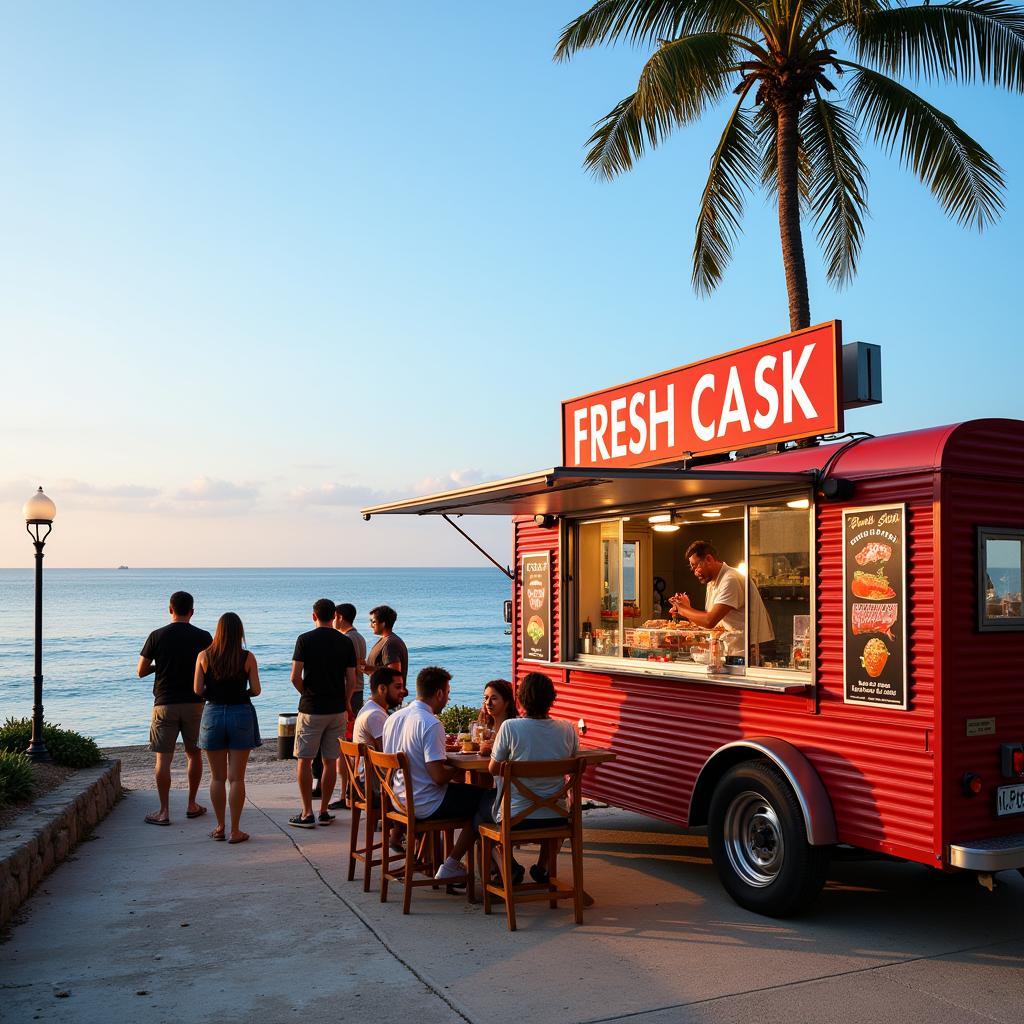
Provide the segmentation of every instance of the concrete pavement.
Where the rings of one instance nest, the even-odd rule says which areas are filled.
[[[454,1021],[489,1023],[635,1020],[638,1024],[783,1019],[793,1022],[1019,1022],[1024,1002],[1024,880],[1014,873],[991,895],[968,878],[943,878],[915,865],[876,861],[834,863],[828,886],[811,914],[781,923],[737,909],[718,884],[702,838],[623,811],[597,810],[586,814],[586,886],[597,901],[577,928],[569,911],[536,904],[521,909],[519,932],[508,933],[501,908],[487,918],[479,907],[428,889],[414,892],[412,915],[402,916],[398,892],[382,906],[378,892],[344,880],[345,819],[315,831],[291,830],[285,821],[296,810],[293,784],[251,784],[243,825],[254,839],[237,847],[207,839],[212,816],[186,822],[179,792],[172,796],[175,825],[162,829],[142,824],[154,794],[133,792],[29,903],[26,918],[0,947],[0,1019],[7,1021],[242,1021],[289,1021],[330,1015],[335,1021],[413,1018],[419,1024]]]

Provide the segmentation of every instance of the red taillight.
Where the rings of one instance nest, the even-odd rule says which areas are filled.
[[[962,778],[962,783],[964,794],[968,796],[974,796],[980,794],[982,787],[982,780],[980,776],[974,773],[966,772]]]
[[[1024,744],[1018,743],[1004,743],[1001,747],[1001,766],[1003,776],[1008,778],[1019,777],[1024,777]]]

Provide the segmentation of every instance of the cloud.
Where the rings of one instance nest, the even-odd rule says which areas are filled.
[[[468,487],[497,477],[487,475],[483,471],[476,469],[451,470],[446,476],[436,477],[425,477],[414,484],[409,492],[410,496],[436,493]]]
[[[393,490],[383,490],[364,485],[329,482],[316,487],[302,487],[294,489],[289,493],[289,500],[299,504],[326,506],[359,507],[396,501],[405,498],[463,488],[488,479],[495,479],[476,469],[452,470],[445,476],[423,478],[416,482]]]
[[[24,503],[33,493],[38,485],[33,486],[28,480],[9,480],[0,482],[0,502],[15,502]]]
[[[303,487],[292,490],[289,495],[290,500],[299,504],[327,506],[345,506],[358,507],[388,501],[396,496],[392,493],[386,492],[362,485],[354,485],[331,482],[317,487]]]
[[[237,484],[230,481],[201,476],[176,492],[173,497],[179,501],[198,503],[216,503],[241,501],[250,499],[258,495],[259,489],[255,484]]]
[[[61,480],[56,483],[53,489],[55,493],[87,498],[105,499],[146,500],[157,497],[160,492],[157,488],[134,484],[94,485],[80,480]]]

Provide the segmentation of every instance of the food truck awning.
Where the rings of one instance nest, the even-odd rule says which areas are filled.
[[[471,487],[369,507],[362,510],[363,517],[388,514],[441,515],[576,515],[588,513],[609,514],[621,509],[645,505],[721,503],[726,499],[751,494],[780,493],[809,489],[816,481],[816,472],[810,471],[785,473],[718,469],[685,470],[660,467],[648,469],[596,469],[556,467],[531,474],[475,485]]]

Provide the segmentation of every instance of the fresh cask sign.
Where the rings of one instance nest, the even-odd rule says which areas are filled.
[[[534,553],[524,553],[521,558],[521,572],[520,576],[522,591],[520,614],[521,644],[521,660],[551,662],[552,646],[551,556],[548,551]]]
[[[842,427],[841,382],[841,322],[835,321],[562,403],[563,466],[572,467],[637,467],[839,431]]]
[[[844,648],[844,699],[846,703],[880,705],[906,709],[908,705],[906,669],[906,597],[905,504],[843,510]]]

